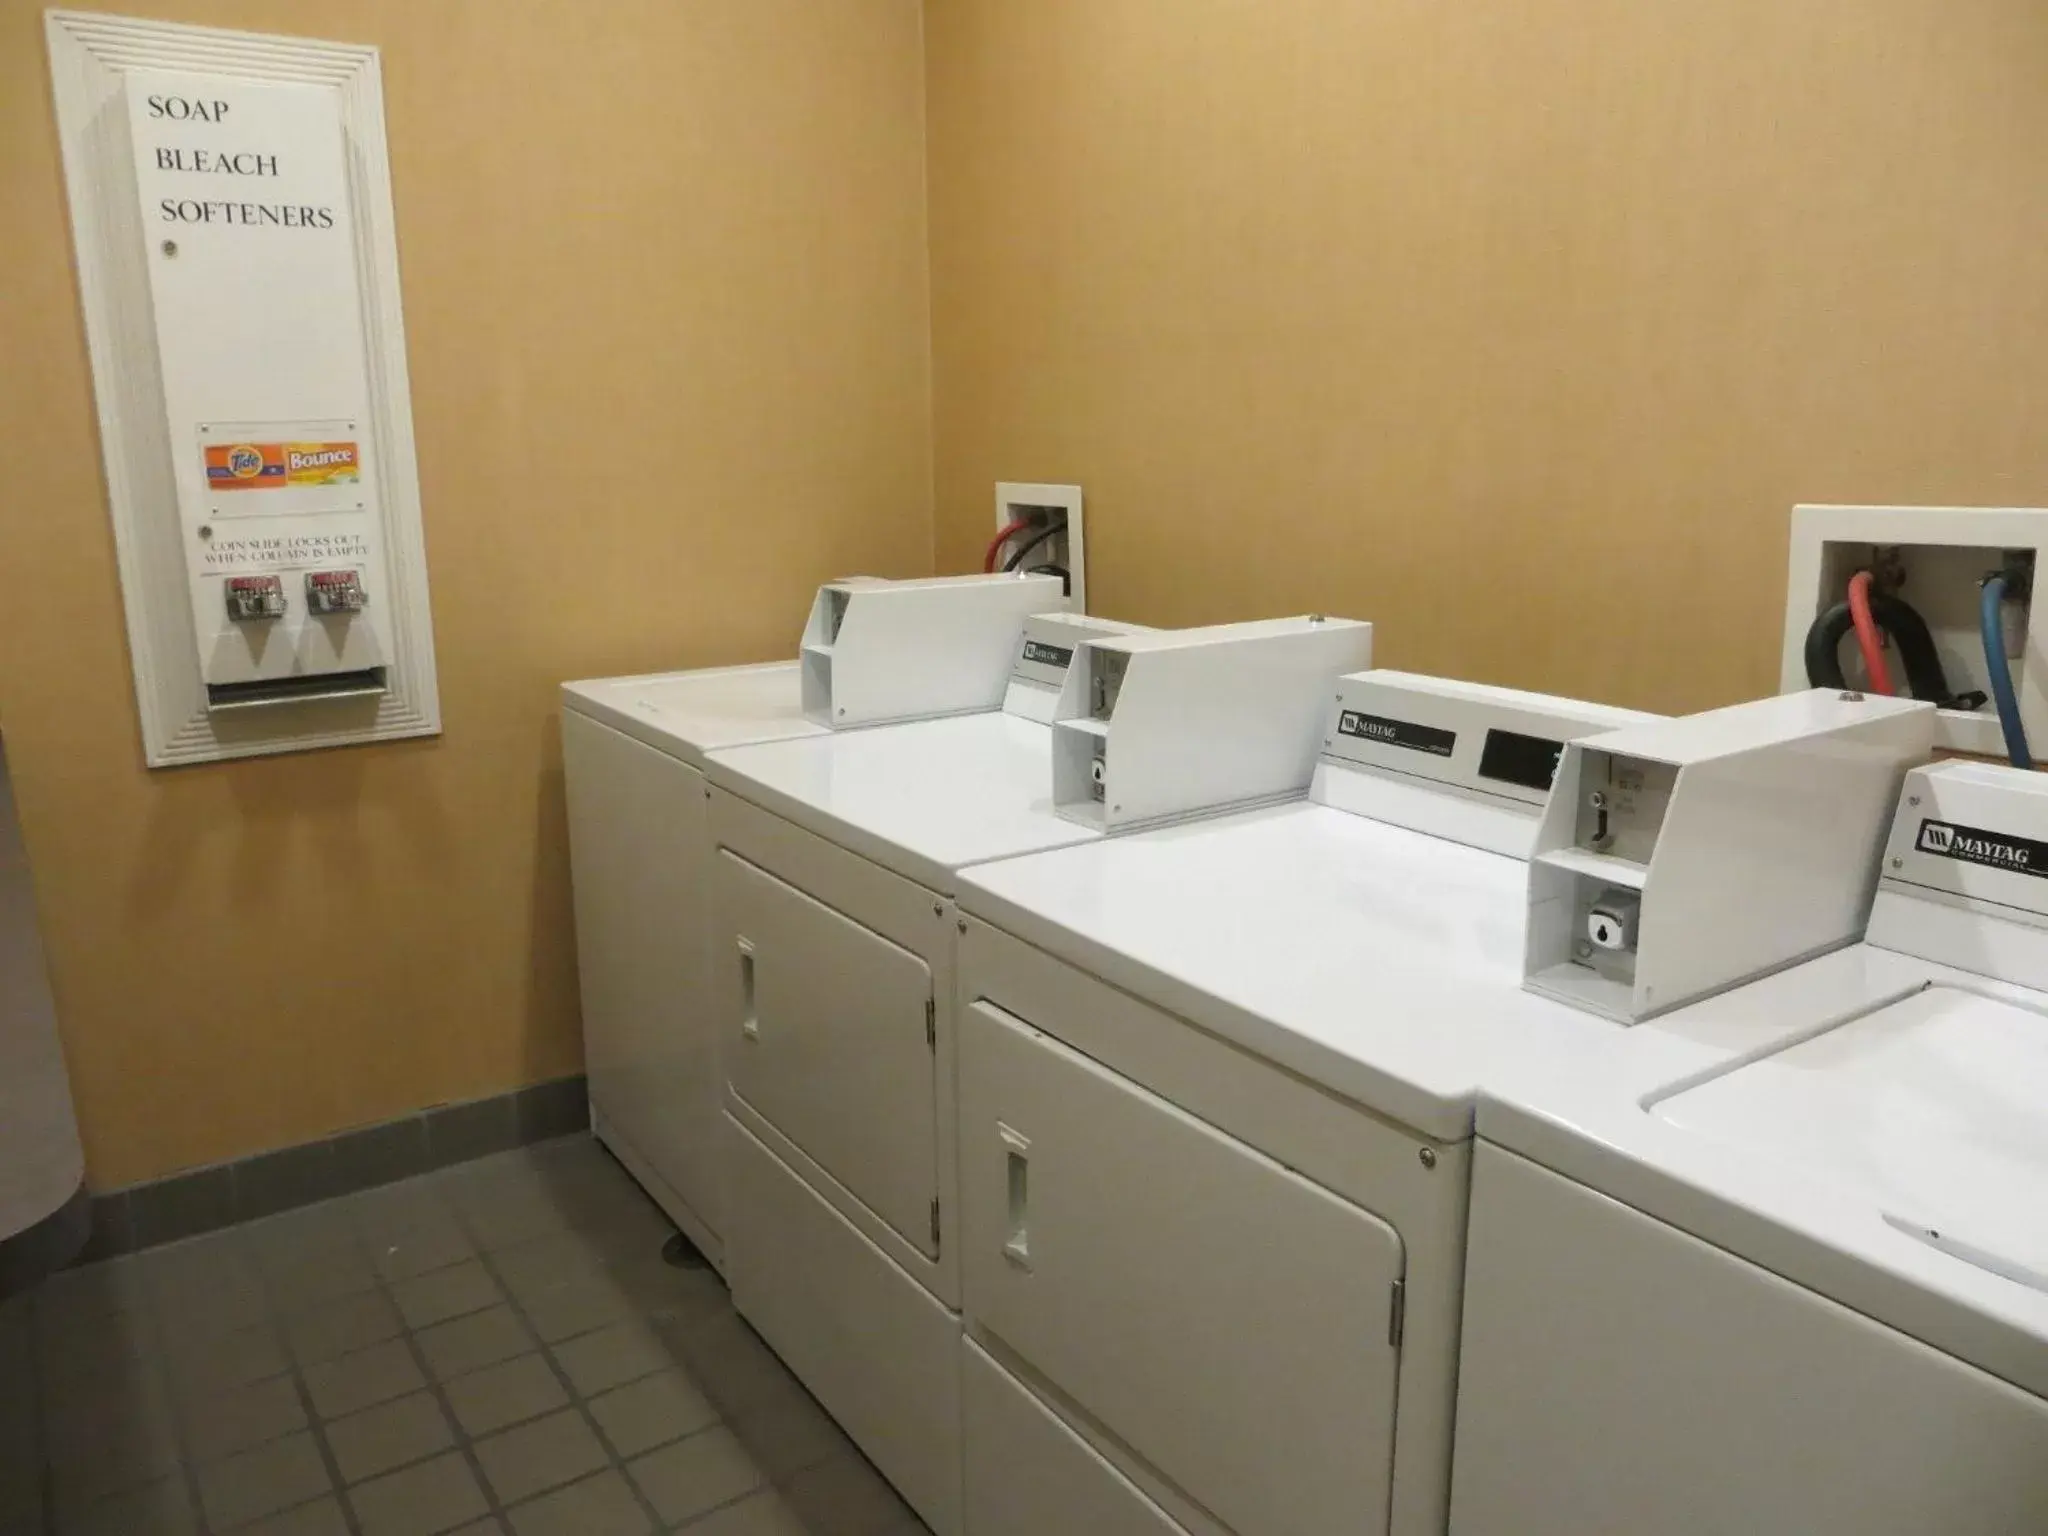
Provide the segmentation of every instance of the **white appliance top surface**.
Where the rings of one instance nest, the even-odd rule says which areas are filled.
[[[1675,1126],[1767,1152],[1869,1194],[1892,1216],[2011,1259],[2048,1279],[2048,1017],[2033,1009],[1944,983],[1925,989],[1657,1102],[1652,1113]]]
[[[998,711],[842,732],[718,751],[705,759],[709,781],[933,889],[951,895],[962,865],[1099,839],[1102,834],[1056,815],[1052,805],[1051,727]]]
[[[660,749],[701,767],[704,752],[721,747],[827,733],[826,729],[806,719],[802,713],[799,663],[787,661],[753,665],[563,683],[562,704]]]
[[[1528,872],[1523,862],[1311,803],[1294,803],[978,867],[961,876],[962,908],[1328,1090],[1441,1141],[1470,1136],[1478,1088],[1503,1065],[1532,1058],[1576,1059],[1603,1045],[1616,1026],[1522,990],[1522,934]]]
[[[1487,1085],[1477,1120],[1481,1136],[2032,1391],[2048,1397],[2048,996],[1867,945],[1856,945],[1623,1031],[1579,1061],[1524,1061]]]

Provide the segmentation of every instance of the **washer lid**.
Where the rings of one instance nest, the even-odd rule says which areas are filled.
[[[1098,839],[1103,835],[1057,816],[1051,803],[1051,727],[996,711],[821,733],[817,736],[736,747],[706,755],[709,782],[940,894],[952,894],[961,867]]]
[[[706,751],[741,744],[825,734],[826,728],[809,722],[802,713],[798,663],[783,662],[632,677],[576,681],[562,685],[563,704],[699,767]]]
[[[2048,1291],[2048,1071],[2048,1013],[1949,984],[1932,984],[1848,1018],[1782,1050],[1733,1068],[1646,1107],[1672,1126],[1782,1158],[1868,1198],[1897,1229],[2007,1278]]]

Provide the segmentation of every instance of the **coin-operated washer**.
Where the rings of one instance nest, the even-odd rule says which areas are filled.
[[[1457,1536],[1559,1536],[1593,1530],[1810,1533],[1814,1536],[1997,1536],[2048,1528],[2048,780],[2009,768],[1953,761],[1912,771],[1896,806],[1865,941],[1638,1022],[1580,1071],[1540,1068],[1486,1099],[1479,1118],[1452,1527]],[[1649,857],[1641,898],[1641,969],[1663,964],[1647,948],[1665,915],[1667,873],[1702,855],[1683,769]],[[1853,888],[1853,873],[1772,860],[1766,847],[1747,871],[1745,900],[1805,899],[1828,873]],[[1616,987],[1588,985],[1584,995],[1634,1019]],[[1814,761],[1815,789],[1825,794],[1834,764]],[[1587,782],[1606,777],[1588,753]]]
[[[1369,659],[1370,625],[1317,616],[1176,632],[1087,637],[1087,629],[1026,629],[1017,686],[1001,712],[711,752],[712,826],[721,850],[713,883],[720,1021],[727,1032],[731,1149],[726,1264],[735,1304],[927,1522],[944,1536],[959,1531],[959,1277],[954,1148],[954,893],[962,869],[980,861],[1103,837],[1104,828],[1063,817],[1053,804],[1055,734],[1070,720],[1095,720],[1166,774],[1163,783],[1130,785],[1156,817],[1188,817],[1212,808],[1301,794],[1316,758],[1322,703],[1336,677]],[[1121,684],[1109,698],[1090,692],[1111,656]]]
[[[1072,1530],[1122,1536],[1442,1530],[1447,1482],[1465,1187],[1475,1089],[1498,1054],[1582,1049],[1607,1031],[1520,990],[1526,858],[1565,741],[1650,717],[1607,707],[1395,671],[1348,675],[1321,699],[1320,755],[1308,800],[979,866],[962,875],[960,1098],[965,1493],[969,1528],[981,1536]],[[1070,812],[1092,823],[1145,810],[1144,742],[1125,739],[1121,709],[1104,730],[1064,720],[1060,779]]]
[[[833,728],[993,707],[1004,697],[1025,614],[1063,603],[1057,578],[996,576],[896,581],[856,577],[827,584],[815,601],[806,636],[819,633],[818,613],[830,609],[856,653],[841,662],[845,714],[819,721],[804,711],[802,660],[567,683],[561,693],[563,746],[587,1074],[594,1131],[710,1261],[722,1268],[721,1071],[706,984],[710,958],[706,887],[713,853],[703,769],[707,751],[747,743],[826,734]],[[955,660],[944,672],[919,668],[913,662],[934,647]]]

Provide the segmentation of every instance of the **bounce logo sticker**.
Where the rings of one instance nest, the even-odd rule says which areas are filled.
[[[359,446],[352,442],[255,443],[208,444],[203,451],[209,491],[232,491],[350,484],[359,481]]]

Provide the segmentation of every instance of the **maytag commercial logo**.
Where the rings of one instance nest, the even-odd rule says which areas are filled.
[[[2048,844],[1982,829],[1926,819],[1921,824],[1915,846],[1920,852],[1986,867],[2048,878]]]
[[[1023,644],[1021,661],[1064,669],[1071,663],[1074,653],[1071,648],[1060,647],[1028,639]]]
[[[1450,756],[1455,746],[1456,732],[1413,722],[1377,716],[1353,710],[1342,710],[1339,717],[1338,730],[1340,734],[1384,745],[1436,756]]]

